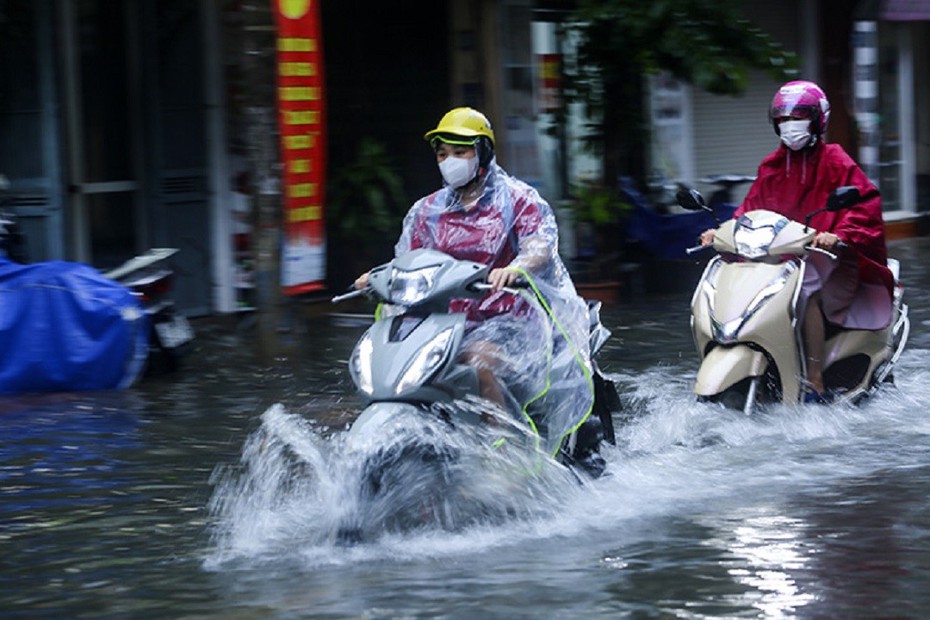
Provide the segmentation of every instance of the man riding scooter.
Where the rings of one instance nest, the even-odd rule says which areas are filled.
[[[819,210],[809,223],[817,232],[811,246],[835,253],[840,259],[835,261],[815,252],[808,255],[798,314],[802,318],[807,374],[804,389],[804,402],[829,402],[833,396],[825,390],[823,374],[826,322],[848,329],[880,330],[891,322],[894,279],[886,264],[887,256],[880,195],[878,190],[840,145],[826,143],[825,138],[830,112],[830,105],[822,89],[812,81],[792,81],[780,87],[770,103],[769,118],[782,144],[759,165],[757,178],[733,218],[738,218],[748,211],[767,209],[804,223],[806,215]],[[830,193],[841,186],[855,186],[862,199],[850,208],[837,211],[822,210]],[[705,246],[713,244],[715,232],[712,228],[701,235],[701,243]]]
[[[438,125],[424,136],[432,148],[445,186],[417,201],[404,218],[402,234],[394,249],[397,256],[419,248],[436,249],[458,259],[488,265],[491,291],[485,298],[453,300],[449,311],[466,313],[467,319],[462,361],[477,368],[481,396],[507,409],[522,411],[551,448],[586,420],[594,404],[588,341],[588,312],[584,301],[576,294],[567,270],[558,255],[558,230],[552,210],[535,189],[505,172],[496,162],[492,125],[482,113],[470,108],[455,108],[443,116]],[[504,290],[523,276],[545,303],[546,316],[534,311],[527,299]],[[355,287],[361,289],[368,285],[368,273],[358,277]],[[555,368],[566,381],[550,382]]]

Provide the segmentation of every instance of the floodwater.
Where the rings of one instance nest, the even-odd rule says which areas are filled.
[[[200,340],[183,373],[168,379],[149,379],[128,392],[49,395],[0,399],[0,617],[7,618],[764,618],[922,618],[930,606],[930,330],[930,238],[893,242],[890,253],[900,259],[912,321],[911,341],[896,370],[896,383],[859,407],[779,407],[751,418],[695,402],[689,389],[697,365],[688,328],[688,291],[623,303],[605,312],[604,321],[615,334],[600,363],[620,386],[625,412],[617,421],[618,447],[606,450],[608,476],[581,485],[557,467],[537,470],[537,476],[497,474],[528,469],[488,458],[475,468],[470,495],[459,497],[452,533],[431,525],[380,532],[349,545],[335,534],[346,516],[361,509],[351,503],[359,465],[345,445],[345,428],[359,410],[343,365],[361,325],[324,317],[298,332],[282,334],[288,352],[272,362],[257,363],[249,350],[250,334],[214,324],[198,326]],[[470,499],[498,509],[493,519],[467,518]]]

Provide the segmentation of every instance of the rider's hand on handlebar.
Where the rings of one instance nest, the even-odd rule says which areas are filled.
[[[354,288],[357,290],[361,290],[368,287],[369,279],[369,273],[367,272],[357,278],[354,283]]]
[[[504,268],[497,268],[491,270],[488,276],[488,282],[492,287],[493,292],[499,291],[505,287],[513,285],[521,275],[516,271]]]
[[[714,242],[715,236],[715,229],[708,229],[702,233],[699,238],[700,245],[703,247],[711,246]]]
[[[829,232],[818,232],[815,236],[811,247],[819,248],[828,251],[835,252],[840,249],[842,243],[838,236]]]

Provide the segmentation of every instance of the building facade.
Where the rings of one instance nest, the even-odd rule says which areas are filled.
[[[31,260],[70,259],[106,267],[153,246],[178,247],[176,297],[188,315],[234,311],[247,304],[251,185],[243,181],[245,128],[242,91],[250,86],[237,71],[243,50],[241,14],[258,6],[270,15],[270,0],[0,0],[0,170],[12,183],[6,205],[23,223]],[[385,145],[410,201],[438,187],[441,179],[422,136],[451,106],[470,105],[484,110],[495,123],[499,160],[509,171],[535,185],[553,205],[570,196],[572,183],[596,177],[598,162],[577,145],[582,120],[575,114],[564,127],[555,127],[559,56],[565,50],[556,27],[573,3],[532,0],[417,0],[390,4],[358,0],[321,1],[330,171],[339,170],[362,139],[373,138]],[[821,82],[834,104],[829,137],[859,159],[882,189],[887,221],[907,220],[930,209],[930,80],[930,2],[786,1],[779,3],[745,3],[746,14],[801,58],[801,77]],[[716,97],[660,77],[653,82],[652,170],[657,175],[702,187],[701,178],[720,173],[754,175],[757,163],[777,145],[765,113],[777,83],[759,72],[741,97]],[[566,236],[563,251],[571,254],[571,238]]]

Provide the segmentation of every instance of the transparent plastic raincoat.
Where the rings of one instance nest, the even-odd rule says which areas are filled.
[[[593,407],[593,394],[588,345],[589,320],[586,304],[577,294],[558,252],[558,232],[554,214],[546,201],[529,185],[511,176],[492,160],[480,186],[477,201],[464,207],[460,192],[446,187],[417,201],[404,218],[401,236],[395,247],[396,256],[421,247],[439,250],[458,259],[479,262],[491,268],[515,268],[531,282],[531,287],[517,295],[503,291],[490,294],[482,300],[454,300],[449,310],[467,314],[467,331],[463,350],[492,345],[497,363],[493,370],[508,392],[508,399],[541,435],[543,449],[554,456],[564,437],[583,422]]]

